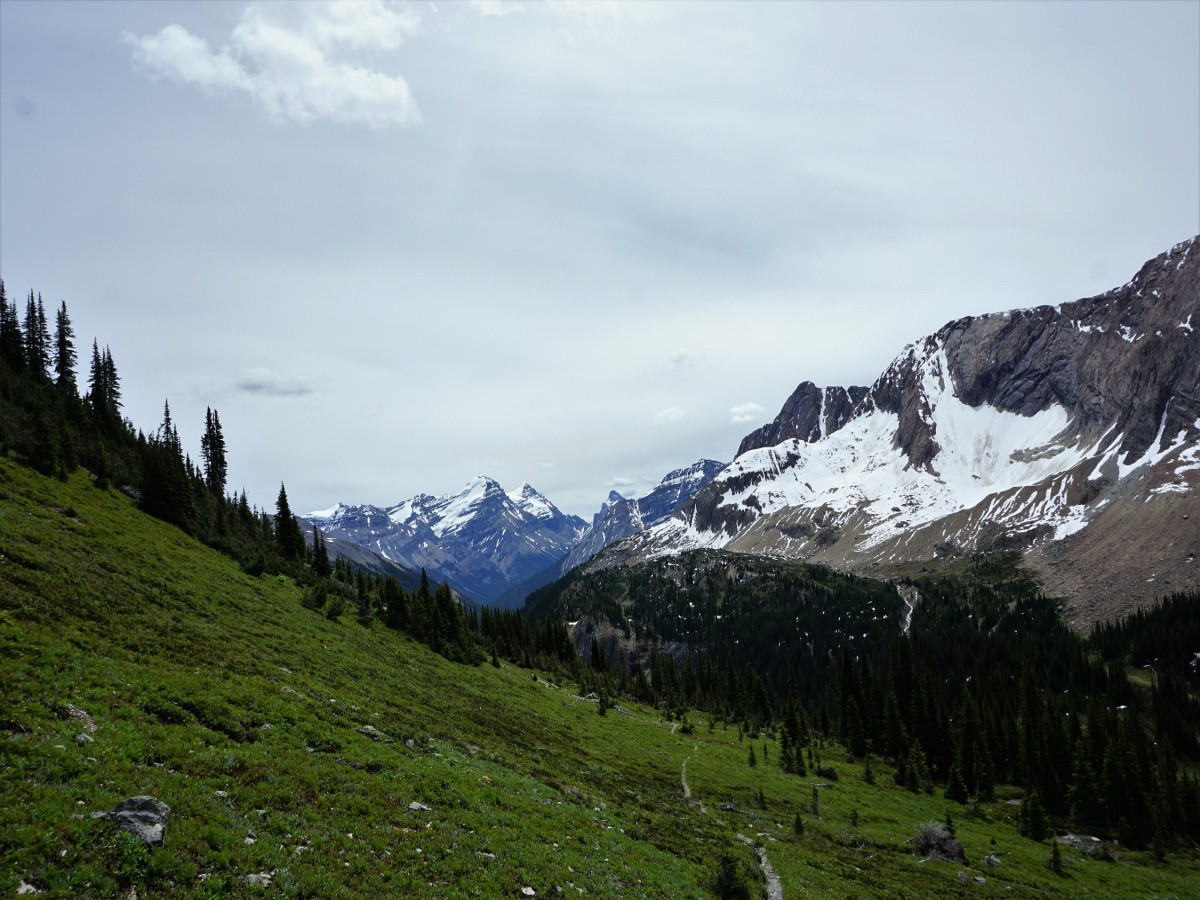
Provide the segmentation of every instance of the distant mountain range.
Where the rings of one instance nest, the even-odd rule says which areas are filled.
[[[591,566],[631,563],[705,547],[828,563],[836,568],[891,575],[988,550],[1020,550],[1050,591],[1074,598],[1073,616],[1084,622],[1128,609],[1132,604],[1200,583],[1200,506],[1196,499],[1200,476],[1200,239],[1193,237],[1146,263],[1130,282],[1099,296],[1068,303],[960,319],[904,349],[869,388],[799,386],[774,421],[744,438],[735,461],[673,515],[607,548]]]
[[[528,592],[559,577],[563,572],[592,556],[609,543],[662,520],[704,486],[725,464],[703,459],[689,467],[671,472],[647,496],[631,500],[613,492],[589,525],[577,516],[564,514],[530,484],[508,493],[494,480],[480,475],[458,493],[437,498],[424,493],[390,507],[337,505],[331,509],[310,513],[306,518],[327,537],[365,549],[396,566],[417,571],[423,568],[434,581],[448,581],[455,590],[474,601],[504,606],[520,606]]]
[[[454,589],[478,602],[488,602],[512,585],[558,561],[574,546],[586,527],[583,519],[560,512],[550,501],[528,484],[509,494],[494,480],[480,475],[456,494],[440,497],[421,494],[390,507],[338,505],[331,509],[312,513],[307,518],[325,534],[363,546],[404,567],[425,570],[431,579],[450,582]]]
[[[1200,238],[1192,238],[1151,260],[1126,284],[1093,298],[960,319],[904,349],[870,386],[824,387],[802,381],[773,421],[744,437],[730,465],[706,459],[668,474],[650,494],[632,500],[612,491],[590,524],[561,512],[530,485],[508,494],[495,481],[480,476],[455,495],[437,498],[423,494],[391,507],[341,506],[309,516],[327,535],[357,544],[402,567],[425,571],[476,601],[512,607],[580,564],[600,569],[708,547],[827,564],[835,568],[893,577],[991,550],[1019,551],[1050,592],[1072,598],[1075,621],[1087,622],[1126,611],[1140,602],[1200,583],[1200,503]]]

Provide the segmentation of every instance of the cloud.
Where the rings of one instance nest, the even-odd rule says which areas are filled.
[[[281,397],[309,395],[316,392],[317,387],[305,378],[284,376],[270,369],[261,367],[242,370],[235,383],[235,388],[240,392],[265,396]]]
[[[742,423],[754,421],[761,417],[765,409],[758,404],[751,402],[736,405],[730,408],[731,422],[736,423]]]
[[[682,348],[679,348],[672,352],[669,357],[672,367],[677,368],[690,368],[696,365],[698,357],[690,351]]]
[[[555,463],[547,461],[539,462],[539,467],[543,469],[550,469],[555,468]]]
[[[638,480],[637,479],[621,476],[613,476],[605,485],[606,487],[611,488],[627,487],[636,484]]]
[[[480,14],[486,17],[502,17],[514,13],[522,13],[526,11],[524,6],[515,0],[470,0],[470,5],[476,9]]]
[[[656,17],[659,12],[654,4],[643,2],[632,3],[627,0],[546,0],[545,6],[561,18],[580,21],[595,35],[611,35],[619,32],[626,23],[642,24]]]
[[[156,34],[139,37],[126,34],[123,39],[133,46],[134,61],[152,73],[219,93],[243,94],[251,98],[273,121],[309,124],[319,119],[377,127],[420,122],[420,113],[407,82],[401,78],[332,58],[352,51],[395,50],[420,24],[414,12],[375,0],[355,2],[277,2],[249,3],[226,46],[215,52],[205,40],[172,23]]]
[[[667,407],[657,412],[654,417],[655,421],[661,423],[667,423],[672,422],[684,417],[686,414],[684,410],[678,407]]]

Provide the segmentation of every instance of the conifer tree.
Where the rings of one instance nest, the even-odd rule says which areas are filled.
[[[56,321],[53,357],[56,387],[63,393],[73,397],[77,392],[75,367],[77,359],[74,341],[74,333],[64,301],[56,314]]]
[[[313,537],[313,560],[312,565],[314,573],[320,578],[329,578],[333,571],[324,537],[314,524]]]
[[[960,759],[956,758],[950,770],[947,786],[944,792],[944,798],[961,803],[966,803],[968,796],[966,785],[962,775]]]
[[[7,363],[14,372],[22,372],[25,367],[24,337],[21,330],[20,319],[15,301],[9,303],[3,283],[0,279],[0,359]]]
[[[291,511],[288,502],[285,487],[282,482],[277,501],[277,511],[275,523],[275,538],[281,554],[286,561],[298,561],[303,559],[305,555],[305,539],[298,523]]]
[[[116,423],[120,418],[120,391],[119,380],[110,350],[106,345],[102,353],[94,339],[89,380],[88,402],[95,416],[103,422]]]
[[[120,382],[110,349],[106,346],[102,355],[102,367],[104,394],[104,404],[107,415],[115,421],[119,421],[120,417],[121,398]]]
[[[24,329],[26,364],[27,370],[37,383],[47,382],[50,363],[50,340],[44,308],[39,294],[35,302],[32,289],[27,300]]]
[[[204,463],[205,475],[205,482],[210,492],[216,499],[224,498],[227,473],[226,450],[218,413],[210,408],[206,408],[206,417],[204,433],[201,442],[201,457]]]
[[[1046,834],[1045,816],[1036,791],[1030,791],[1022,801],[1018,813],[1018,830],[1023,836],[1039,842],[1045,838]]]

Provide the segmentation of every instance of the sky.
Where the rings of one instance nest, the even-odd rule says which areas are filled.
[[[66,302],[84,362],[94,337],[110,348],[124,387],[124,414],[149,433],[168,402],[186,448],[197,459],[206,406],[218,410],[228,450],[229,487],[272,510],[281,481],[296,512],[454,492],[482,474],[512,490],[529,481],[564,511],[590,518],[611,489],[637,497],[669,471],[703,457],[730,461],[743,435],[774,417],[797,383],[870,384],[903,346],[962,316],[1092,296],[1127,281],[1145,260],[1200,231],[1200,2],[799,3],[645,2],[69,2],[0,0],[0,273],[11,299],[40,291],[48,310]]]

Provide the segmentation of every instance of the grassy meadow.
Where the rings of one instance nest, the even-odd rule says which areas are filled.
[[[653,709],[624,703],[604,714],[568,680],[511,665],[461,666],[378,624],[363,627],[349,614],[336,621],[301,607],[302,590],[288,578],[246,575],[234,562],[145,514],[118,492],[97,490],[81,472],[62,483],[0,459],[0,896],[15,896],[23,886],[60,897],[290,897],[524,897],[704,897],[721,887],[768,892],[755,848],[762,847],[786,897],[1200,897],[1200,863],[1196,856],[1122,852],[1104,862],[1064,846],[1061,875],[1046,867],[1052,848],[1017,835],[1015,791],[1003,789],[977,811],[893,785],[891,768],[873,759],[874,785],[866,782],[863,765],[832,745],[810,748],[839,778],[787,775],[777,766],[779,743],[693,713],[681,723]],[[91,814],[145,793],[171,806],[162,846],[150,847]],[[968,863],[924,860],[909,842],[919,825],[950,812]],[[69,704],[91,715],[94,733],[69,714]],[[737,877],[718,882],[723,856]],[[369,725],[389,740],[361,733]]]

